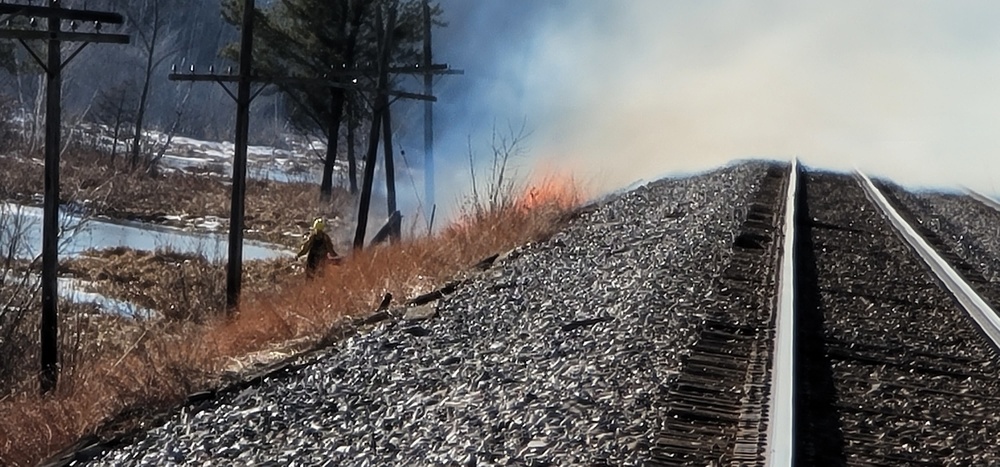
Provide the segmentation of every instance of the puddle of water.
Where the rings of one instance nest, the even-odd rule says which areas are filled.
[[[162,248],[168,248],[181,253],[200,254],[212,261],[226,261],[228,254],[228,243],[226,235],[192,233],[170,228],[135,222],[111,222],[91,220],[81,224],[79,218],[70,214],[60,213],[60,220],[64,233],[60,240],[60,257],[75,256],[89,249],[103,249],[123,246],[139,250],[153,251]],[[15,257],[22,259],[32,259],[41,252],[42,209],[15,205],[7,203],[0,203],[0,248],[4,255],[11,246],[11,238],[19,233],[24,240],[14,248]],[[86,291],[86,283],[77,279],[58,278],[58,292],[61,297],[77,303],[93,304],[110,314],[143,319],[149,319],[158,316],[156,312],[125,301],[121,301]],[[244,260],[290,258],[295,254],[278,245],[250,241],[243,244]]]
[[[130,318],[151,319],[159,316],[157,312],[136,305],[132,303],[118,300],[87,291],[87,282],[71,278],[57,278],[57,293],[62,298],[77,303],[94,305],[106,313]],[[40,278],[39,274],[30,274],[26,279],[25,287],[30,290],[35,287],[39,287]],[[12,283],[19,283],[25,279],[20,273],[8,272],[5,277]]]
[[[60,217],[64,230],[60,251],[60,256],[76,256],[89,249],[103,249],[117,247],[127,247],[138,250],[153,251],[157,249],[168,248],[181,253],[200,254],[212,261],[225,261],[228,256],[228,240],[226,234],[192,233],[176,229],[135,222],[110,222],[90,219],[81,225],[78,217],[61,213]],[[18,216],[22,222],[26,240],[18,256],[22,258],[30,258],[39,254],[41,249],[42,208],[2,204],[0,208],[0,215]],[[243,260],[286,258],[295,255],[281,246],[253,241],[244,241]],[[0,231],[0,245],[6,245],[9,239]]]
[[[85,290],[86,283],[76,279],[59,278],[58,283],[58,295],[75,303],[93,304],[108,314],[114,314],[129,318],[152,319],[160,316],[156,312],[139,306],[132,303],[118,300]]]

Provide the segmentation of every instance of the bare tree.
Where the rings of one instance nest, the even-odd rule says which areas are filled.
[[[27,231],[31,226],[26,216],[21,215],[21,209],[13,205],[0,204],[0,351],[5,356],[0,365],[0,392],[5,391],[21,366],[25,365],[29,358],[29,350],[35,342],[30,312],[40,305],[40,283],[37,275],[30,274],[30,268],[24,266],[23,262],[29,251]]]
[[[476,215],[498,210],[510,206],[514,201],[517,191],[517,171],[513,161],[526,155],[525,144],[531,133],[527,129],[526,119],[518,125],[508,122],[506,130],[501,130],[494,124],[491,135],[490,157],[488,174],[482,178],[476,171],[476,166],[481,164],[477,159],[470,135],[468,143],[468,155],[472,189],[472,198],[471,202],[473,211]],[[480,184],[485,184],[485,197],[481,196],[480,189]]]
[[[129,107],[134,104],[136,99],[133,92],[134,83],[124,81],[112,87],[102,90],[98,99],[95,117],[97,121],[111,129],[111,146],[109,152],[110,159],[113,164],[118,153],[119,144],[125,144],[127,152],[131,153],[131,146],[124,139],[123,132],[129,131],[127,122],[135,122],[134,109]]]
[[[25,378],[25,369],[34,365],[36,361],[33,357],[37,349],[37,342],[41,293],[40,277],[37,272],[41,262],[41,255],[33,255],[37,238],[32,238],[38,230],[37,220],[27,212],[25,208],[15,204],[0,203],[0,355],[4,356],[0,361],[0,399],[10,389],[12,381]],[[61,252],[65,250],[75,235],[84,229],[90,217],[65,216],[60,221],[61,238],[59,245]]]
[[[177,0],[141,0],[130,3],[126,15],[136,37],[136,43],[141,49],[145,63],[140,94],[133,127],[134,131],[130,163],[133,168],[137,168],[139,164],[146,113],[151,91],[154,71],[168,59],[177,53],[178,49],[174,48],[164,51],[162,47],[169,42],[165,36],[165,28],[167,24],[162,12],[176,6]]]
[[[0,68],[13,73],[20,109],[26,112],[22,121],[22,137],[29,155],[40,149],[44,139],[45,118],[46,74],[30,56],[45,58],[46,54],[42,47],[36,42],[23,42],[24,47],[31,48],[30,53],[22,48],[11,51],[12,63],[3,64]],[[72,73],[62,80],[63,90],[73,81]],[[73,44],[63,44],[62,49],[63,56],[72,51]],[[34,79],[28,78],[31,74],[35,75]]]
[[[191,95],[191,91],[192,87],[188,84],[187,91],[178,102],[174,110],[174,119],[170,126],[165,133],[166,137],[164,141],[160,142],[159,148],[155,150],[155,154],[150,160],[146,169],[148,174],[155,175],[158,171],[159,163],[166,153],[176,133],[181,121],[189,99]]]
[[[13,143],[15,132],[13,122],[10,117],[14,114],[14,103],[12,99],[4,95],[0,95],[0,148],[9,148]]]

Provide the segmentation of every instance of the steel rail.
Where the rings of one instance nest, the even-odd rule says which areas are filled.
[[[970,189],[966,188],[965,192],[966,191],[970,197],[984,205],[997,211],[1000,211],[1000,204],[997,200],[992,197],[983,194],[977,191]]]
[[[768,464],[777,467],[789,467],[793,465],[794,437],[794,385],[795,377],[794,364],[795,328],[795,285],[796,207],[799,190],[799,164],[797,159],[792,159],[785,203],[783,234],[783,250],[779,274],[777,313],[775,320],[776,333],[772,369],[770,400],[770,414],[766,439]]]
[[[895,229],[916,252],[966,311],[995,345],[1000,347],[1000,317],[990,305],[978,295],[957,271],[943,259],[913,227],[909,225],[889,202],[868,176],[859,171],[855,171],[859,181],[869,198],[879,208]]]

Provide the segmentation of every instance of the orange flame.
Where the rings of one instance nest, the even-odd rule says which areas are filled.
[[[527,183],[525,189],[515,201],[514,206],[525,211],[539,208],[552,207],[562,210],[575,208],[586,199],[586,194],[580,183],[570,174],[558,171],[548,170]]]

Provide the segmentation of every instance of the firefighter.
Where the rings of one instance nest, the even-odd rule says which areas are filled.
[[[337,254],[334,249],[332,241],[325,231],[325,224],[322,218],[316,218],[314,222],[310,233],[304,242],[297,255],[296,260],[306,254],[306,273],[307,277],[313,277],[321,265],[324,265],[327,260],[332,259],[336,261]]]

